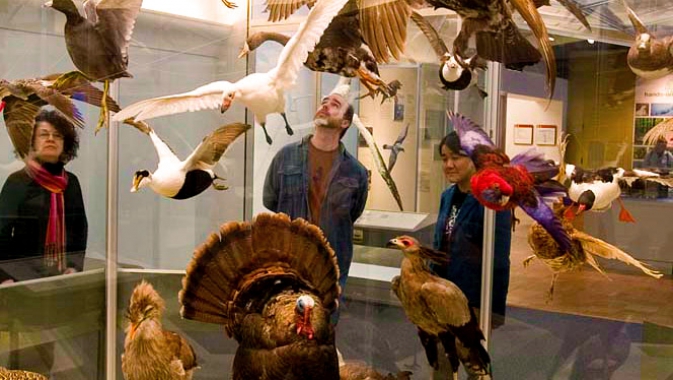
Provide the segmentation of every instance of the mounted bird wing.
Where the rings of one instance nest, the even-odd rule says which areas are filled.
[[[414,11],[411,11],[411,19],[417,26],[426,37],[431,46],[435,52],[439,60],[445,59],[445,57],[449,52],[448,48],[439,34],[435,28],[421,15]]]
[[[558,244],[563,251],[568,251],[572,248],[571,244],[571,240],[567,232],[564,228],[561,222],[549,206],[547,205],[539,194],[536,194],[536,204],[532,205],[518,204],[525,212],[545,229]]]
[[[541,52],[545,62],[546,68],[546,82],[548,94],[548,104],[550,104],[554,94],[556,75],[556,62],[554,52],[549,37],[548,32],[543,20],[534,4],[529,0],[510,0],[511,3],[518,12],[523,18],[537,39],[538,47]]]
[[[666,138],[667,133],[673,131],[673,118],[668,118],[661,122],[656,125],[647,132],[643,137],[643,145],[655,145],[657,140]]]
[[[272,71],[273,80],[278,88],[286,89],[294,85],[300,70],[307,58],[309,53],[314,49],[326,29],[334,18],[349,0],[318,0],[313,7],[306,18],[299,26],[298,30],[290,39],[281,52],[276,66]]]
[[[58,73],[45,76],[40,79],[48,83],[48,86],[55,89],[64,95],[76,100],[81,101],[94,106],[101,107],[104,92],[93,85],[81,75],[73,75],[72,72],[62,74]],[[109,110],[116,113],[120,111],[120,107],[114,99],[109,96],[106,99]]]
[[[406,138],[407,137],[410,124],[409,122],[405,127],[400,133],[397,138],[395,142],[395,144],[402,144]]]
[[[246,132],[252,126],[242,123],[233,123],[222,126],[207,136],[202,141],[185,161],[185,167],[211,167],[216,164],[228,148],[238,137]]]
[[[419,296],[429,310],[432,310],[437,322],[441,325],[448,325],[456,327],[462,326],[466,324],[470,321],[471,317],[468,301],[465,295],[456,285],[449,281],[436,281],[428,281],[421,286]]]
[[[102,0],[97,3],[95,10],[98,18],[96,27],[103,36],[109,36],[114,47],[121,49],[122,58],[125,65],[128,65],[128,49],[135,23],[141,8],[142,0]],[[101,78],[90,78],[93,79],[103,79]]]
[[[196,355],[192,347],[184,337],[174,332],[167,330],[163,330],[162,332],[167,345],[167,351],[173,355],[173,358],[181,361],[185,372],[197,367]]]
[[[558,175],[559,171],[559,167],[551,160],[544,159],[544,153],[538,151],[534,148],[531,148],[514,156],[509,163],[512,165],[520,165],[526,168],[526,170],[535,178],[535,184],[545,182]]]
[[[581,231],[575,230],[573,233],[573,239],[577,239],[580,241],[583,248],[588,253],[602,257],[606,259],[615,259],[625,263],[636,267],[648,275],[655,278],[660,278],[664,275],[655,270],[647,268],[640,262],[625,252],[614,246]]]
[[[400,210],[403,211],[402,200],[396,185],[376,143],[373,137],[364,125],[357,114],[354,114],[353,119],[353,124],[357,127],[361,137],[365,140],[372,156],[375,165],[379,173],[391,192]]]
[[[272,22],[276,22],[284,20],[288,18],[298,9],[304,5],[306,5],[310,8],[315,4],[316,0],[266,0],[266,8],[269,12],[269,16],[268,21]]]
[[[26,101],[13,97],[8,97],[4,99],[5,105],[3,116],[10,139],[16,151],[20,158],[25,158],[30,151],[33,127],[35,122],[35,118],[41,107]]]
[[[556,0],[563,6],[572,14],[590,31],[592,30],[590,25],[584,13],[580,8],[577,3],[573,0]],[[547,3],[546,5],[551,5]]]
[[[21,85],[48,104],[50,104],[58,110],[75,125],[81,128],[84,128],[84,118],[80,112],[68,97],[64,95],[57,90],[43,85],[37,80],[28,80],[24,81],[21,81]]]
[[[407,23],[412,10],[407,0],[357,0],[359,10],[362,34],[365,41],[370,48],[378,63],[388,63],[390,55],[399,60],[403,54],[407,31]]]
[[[114,115],[113,120],[119,122],[129,118],[133,118],[137,121],[140,121],[157,117],[186,112],[192,112],[207,109],[219,109],[221,106],[224,92],[232,90],[234,85],[226,81],[218,81],[199,87],[192,91],[184,93],[143,100],[126,107]]]
[[[149,136],[153,144],[159,159],[159,165],[180,165],[180,160],[170,146],[161,139],[147,123],[135,121],[129,118],[130,119],[124,120],[124,123],[132,126],[141,132]]]
[[[468,156],[471,156],[475,149],[479,145],[484,145],[491,148],[495,148],[495,145],[486,133],[481,127],[465,116],[449,111],[448,110],[447,115],[451,121],[460,139],[461,148],[466,152]]]
[[[644,24],[633,10],[630,8],[625,0],[622,0],[622,4],[626,9],[628,17],[632,24],[637,34],[649,34],[648,30]]]

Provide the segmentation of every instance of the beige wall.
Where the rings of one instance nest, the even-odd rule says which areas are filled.
[[[632,164],[632,151],[635,77],[626,64],[626,48],[620,47],[606,48],[604,44],[602,50],[593,52],[581,51],[571,55],[571,63],[569,67],[569,101],[567,127],[570,133],[574,135],[568,148],[567,161],[590,168],[611,164],[630,168]]]
[[[538,151],[545,154],[545,158],[558,162],[560,158],[558,147],[562,130],[563,122],[563,102],[554,100],[547,106],[548,101],[545,99],[514,94],[508,94],[507,99],[506,130],[506,153],[512,157],[529,149],[534,148]],[[533,133],[533,145],[518,145],[514,144],[515,124],[530,124],[534,125],[536,129],[539,124],[553,125],[557,125],[557,145],[553,146],[543,146],[536,144],[535,137],[537,130]]]

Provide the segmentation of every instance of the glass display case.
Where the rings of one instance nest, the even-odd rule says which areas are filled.
[[[544,62],[518,68],[489,61],[474,83],[461,91],[445,90],[438,76],[443,65],[422,29],[410,21],[401,58],[378,63],[379,76],[386,84],[396,79],[401,86],[391,98],[366,97],[367,87],[352,77],[348,99],[361,126],[351,125],[341,139],[344,149],[366,169],[369,195],[353,230],[353,256],[335,330],[336,347],[345,361],[360,361],[384,374],[411,371],[411,379],[450,378],[451,370],[443,360],[437,370],[430,365],[417,331],[391,287],[405,257],[400,250],[386,247],[392,237],[412,235],[424,246],[439,249],[444,225],[437,226],[445,191],[455,185],[447,180],[441,143],[454,128],[447,110],[469,117],[510,158],[534,148],[557,165],[571,164],[589,171],[618,166],[633,176],[633,168],[658,173],[658,183],[643,178],[620,183],[620,194],[606,208],[585,210],[566,225],[582,254],[603,246],[594,268],[589,258],[573,270],[561,266],[558,277],[549,269],[555,266],[534,256],[531,231],[536,222],[518,207],[515,211],[507,261],[493,265],[492,247],[497,239],[494,213],[483,212],[485,229],[471,232],[485,245],[481,309],[476,309],[494,377],[504,379],[663,379],[673,377],[673,233],[667,222],[673,192],[666,185],[672,165],[647,137],[673,120],[673,74],[655,75],[634,68],[635,29],[646,27],[661,43],[673,36],[673,4],[669,1],[626,1],[633,11],[631,20],[623,2],[577,0],[577,10],[587,16],[590,31],[559,2],[539,7],[555,63],[555,91],[550,95]],[[74,101],[83,121],[77,157],[64,167],[78,178],[86,217],[86,251],[81,269],[55,276],[33,273],[14,251],[0,249],[0,380],[4,369],[37,371],[51,379],[123,379],[122,356],[130,333],[128,307],[135,287],[145,279],[165,301],[162,328],[179,333],[191,347],[198,363],[193,379],[231,378],[238,344],[224,325],[181,318],[179,294],[192,255],[226,222],[251,220],[265,212],[264,189],[271,163],[282,148],[314,133],[315,111],[340,82],[339,75],[302,68],[285,94],[285,117],[273,112],[266,117],[266,129],[273,142],[268,144],[258,118],[235,97],[230,108],[198,106],[194,110],[145,120],[155,134],[115,121],[95,134],[100,107]],[[244,57],[238,56],[248,37],[263,30],[292,36],[307,18],[308,8],[301,7],[284,21],[271,22],[265,0],[237,1],[235,9],[215,0],[178,0],[170,2],[144,0],[130,37],[128,71],[133,77],[113,80],[109,95],[123,108],[142,100],[187,92],[216,81],[236,82],[250,74],[267,72],[276,66],[284,46],[269,41]],[[0,95],[5,101],[3,130],[11,131],[11,103],[19,80],[76,70],[67,50],[64,32],[65,16],[35,0],[0,0]],[[239,121],[253,127],[231,143],[213,168],[229,189],[219,191],[211,187],[194,197],[178,201],[147,187],[131,192],[138,171],[154,172],[167,149],[157,142],[159,137],[180,160],[186,159],[217,128]],[[454,11],[423,6],[416,9],[451,51],[465,21]],[[5,189],[12,173],[23,172],[26,165],[17,155],[9,133],[0,133],[0,181]],[[492,289],[491,272],[504,270],[508,276],[505,323],[490,327],[491,297],[504,289]],[[540,42],[517,11],[512,16],[521,34],[537,48]],[[0,214],[0,240],[15,234],[7,225],[9,216]],[[661,133],[666,153],[672,146],[673,128]],[[392,145],[401,139],[402,148],[391,168]],[[636,223],[622,221],[625,208]],[[381,154],[378,158],[369,144],[372,138]],[[469,53],[478,50],[477,42],[469,41]],[[462,366],[458,378],[468,378]],[[673,54],[669,45],[660,54]],[[286,120],[295,133],[286,133]]]

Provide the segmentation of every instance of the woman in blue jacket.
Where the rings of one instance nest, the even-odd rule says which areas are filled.
[[[443,192],[434,237],[434,248],[446,252],[450,257],[450,263],[446,266],[433,268],[438,275],[453,282],[465,293],[471,307],[478,309],[480,305],[484,207],[472,195],[470,189],[470,180],[476,171],[473,162],[460,147],[460,140],[455,131],[442,138],[439,148],[443,164],[443,170],[446,180],[454,184]],[[504,319],[509,281],[511,230],[511,211],[504,211],[496,214],[495,260],[494,265],[492,298],[492,327],[498,327],[504,323]]]

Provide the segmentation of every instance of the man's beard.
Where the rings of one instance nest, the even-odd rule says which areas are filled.
[[[339,124],[337,119],[331,117],[323,116],[319,116],[314,119],[314,125],[326,128],[335,129],[339,127]]]

